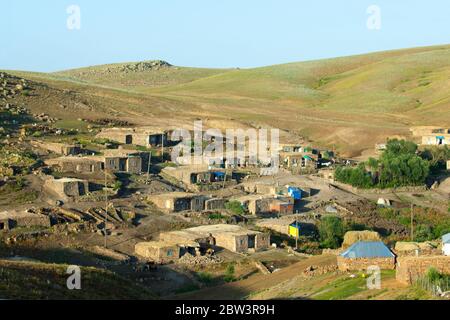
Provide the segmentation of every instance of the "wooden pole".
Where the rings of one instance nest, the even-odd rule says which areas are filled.
[[[150,172],[151,164],[152,153],[150,150],[149,155],[148,163],[147,174],[147,183],[148,185]]]
[[[105,208],[104,227],[104,247],[107,248],[107,234],[108,210],[108,196],[107,177],[107,172],[106,167],[104,171],[105,173]]]
[[[414,224],[413,226],[414,220],[413,222],[414,216],[414,206],[415,205],[411,204],[411,241],[414,241]]]
[[[298,220],[296,220],[296,250],[298,250],[298,245],[299,233],[298,224]]]

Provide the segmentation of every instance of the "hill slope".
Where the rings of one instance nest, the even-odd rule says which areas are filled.
[[[75,91],[88,100],[96,100],[91,111],[93,117],[98,116],[99,111],[140,124],[165,125],[192,125],[192,120],[199,118],[204,120],[204,125],[223,129],[231,127],[253,127],[268,126],[282,129],[284,138],[294,140],[301,136],[309,137],[315,144],[343,151],[345,155],[356,156],[373,149],[374,144],[393,136],[409,136],[409,127],[415,125],[431,125],[450,126],[450,45],[400,50],[324,60],[295,63],[243,70],[203,69],[175,67],[160,61],[154,66],[149,62],[100,66],[49,74],[20,73],[24,77],[30,77],[51,87],[68,88]]]

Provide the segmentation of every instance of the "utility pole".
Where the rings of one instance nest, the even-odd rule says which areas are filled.
[[[161,136],[162,140],[161,138],[161,163],[164,163],[164,132]]]
[[[106,167],[104,171],[105,175],[105,208],[104,227],[104,247],[107,248],[107,231],[108,213],[108,195],[107,176],[107,172]]]
[[[147,174],[147,185],[149,182],[149,178],[151,165],[152,153],[150,150],[149,155],[148,163]]]
[[[299,232],[298,224],[298,220],[296,220],[296,250],[298,250],[298,246]]]
[[[414,204],[411,204],[411,241],[414,241],[414,224],[413,226],[414,220]]]

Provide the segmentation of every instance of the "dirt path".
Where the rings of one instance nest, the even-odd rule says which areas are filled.
[[[307,267],[312,265],[319,266],[324,266],[332,264],[336,264],[336,256],[328,255],[322,255],[306,259],[292,265],[272,274],[266,275],[257,275],[244,280],[226,284],[216,287],[208,288],[193,292],[179,295],[170,298],[178,299],[197,300],[223,300],[227,299],[238,300],[246,298],[248,295],[268,289],[292,278],[302,273]]]

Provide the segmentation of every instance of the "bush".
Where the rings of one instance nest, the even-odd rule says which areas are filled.
[[[245,211],[240,202],[236,201],[230,201],[225,204],[225,208],[233,213],[238,215],[242,215],[245,214]]]
[[[233,263],[229,263],[231,264],[228,264],[225,273],[224,278],[223,278],[225,282],[232,282],[236,280],[235,277],[235,266]]]
[[[210,273],[206,272],[199,272],[198,271],[197,276],[200,282],[207,284],[212,282],[213,281],[213,277]]]

